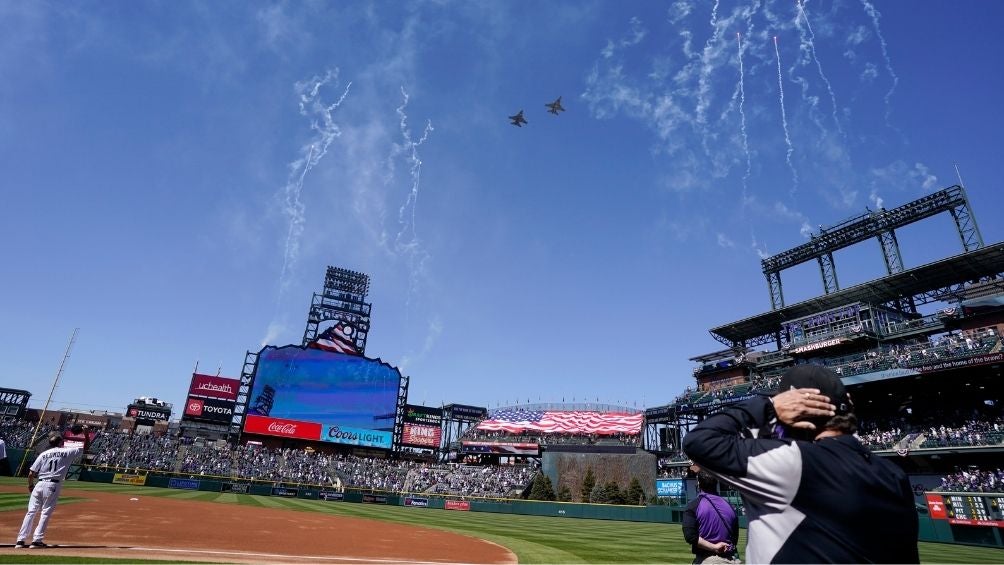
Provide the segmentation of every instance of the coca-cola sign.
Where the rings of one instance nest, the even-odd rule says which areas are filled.
[[[248,414],[245,420],[244,429],[245,433],[285,437],[316,441],[321,438],[322,425],[318,423],[267,417]]]
[[[215,398],[231,401],[236,401],[240,383],[239,379],[232,379],[194,373],[190,388],[189,395],[204,397]]]

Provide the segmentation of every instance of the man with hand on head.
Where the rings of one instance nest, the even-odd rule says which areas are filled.
[[[854,435],[858,426],[850,399],[838,376],[831,370],[816,365],[799,365],[788,370],[782,377],[777,396],[756,398],[713,415],[684,436],[683,450],[697,464],[741,492],[749,523],[746,556],[747,563],[920,563],[917,547],[918,519],[910,483],[901,469],[863,447]]]
[[[55,431],[48,438],[49,448],[38,456],[30,468],[28,480],[28,486],[30,494],[28,509],[21,526],[15,546],[17,548],[45,548],[44,537],[51,515],[58,501],[63,481],[72,462],[87,451],[90,439],[89,426],[76,424],[70,430],[75,434],[83,434],[84,440],[82,447],[63,447],[63,436]],[[40,516],[30,546],[27,542],[35,516],[41,509]]]

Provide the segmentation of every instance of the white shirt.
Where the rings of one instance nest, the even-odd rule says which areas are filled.
[[[0,439],[0,459],[5,459],[7,458],[6,449],[6,445],[3,439]]]
[[[40,480],[52,479],[57,480],[63,480],[72,462],[83,453],[83,447],[54,447],[47,450],[40,455],[31,466],[30,470],[36,474]]]

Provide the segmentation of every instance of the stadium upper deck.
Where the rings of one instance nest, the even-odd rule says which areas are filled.
[[[772,392],[785,368],[809,362],[829,366],[842,375],[855,400],[864,429],[884,439],[884,448],[895,454],[921,448],[952,451],[958,448],[999,452],[1004,448],[1000,410],[1004,396],[1000,370],[1004,362],[1004,242],[984,246],[961,187],[952,187],[896,209],[890,220],[886,211],[871,212],[821,231],[807,243],[762,261],[771,292],[772,310],[710,329],[712,336],[729,348],[695,357],[694,382],[670,404],[646,410],[646,446],[672,452],[679,444],[680,434],[707,415],[759,392]],[[953,214],[965,252],[911,269],[903,269],[893,228],[945,211]],[[881,240],[889,275],[845,289],[838,288],[831,252],[871,237]],[[779,270],[813,259],[819,260],[825,294],[791,305],[784,305]]]

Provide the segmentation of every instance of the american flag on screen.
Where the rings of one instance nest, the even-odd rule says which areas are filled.
[[[586,411],[535,411],[509,408],[495,411],[477,426],[479,430],[517,433],[527,430],[549,433],[600,434],[639,434],[643,420],[643,414],[605,413]]]
[[[318,336],[316,340],[310,343],[308,347],[341,353],[356,355],[360,354],[351,337],[354,332],[353,327],[340,322],[328,328]]]

